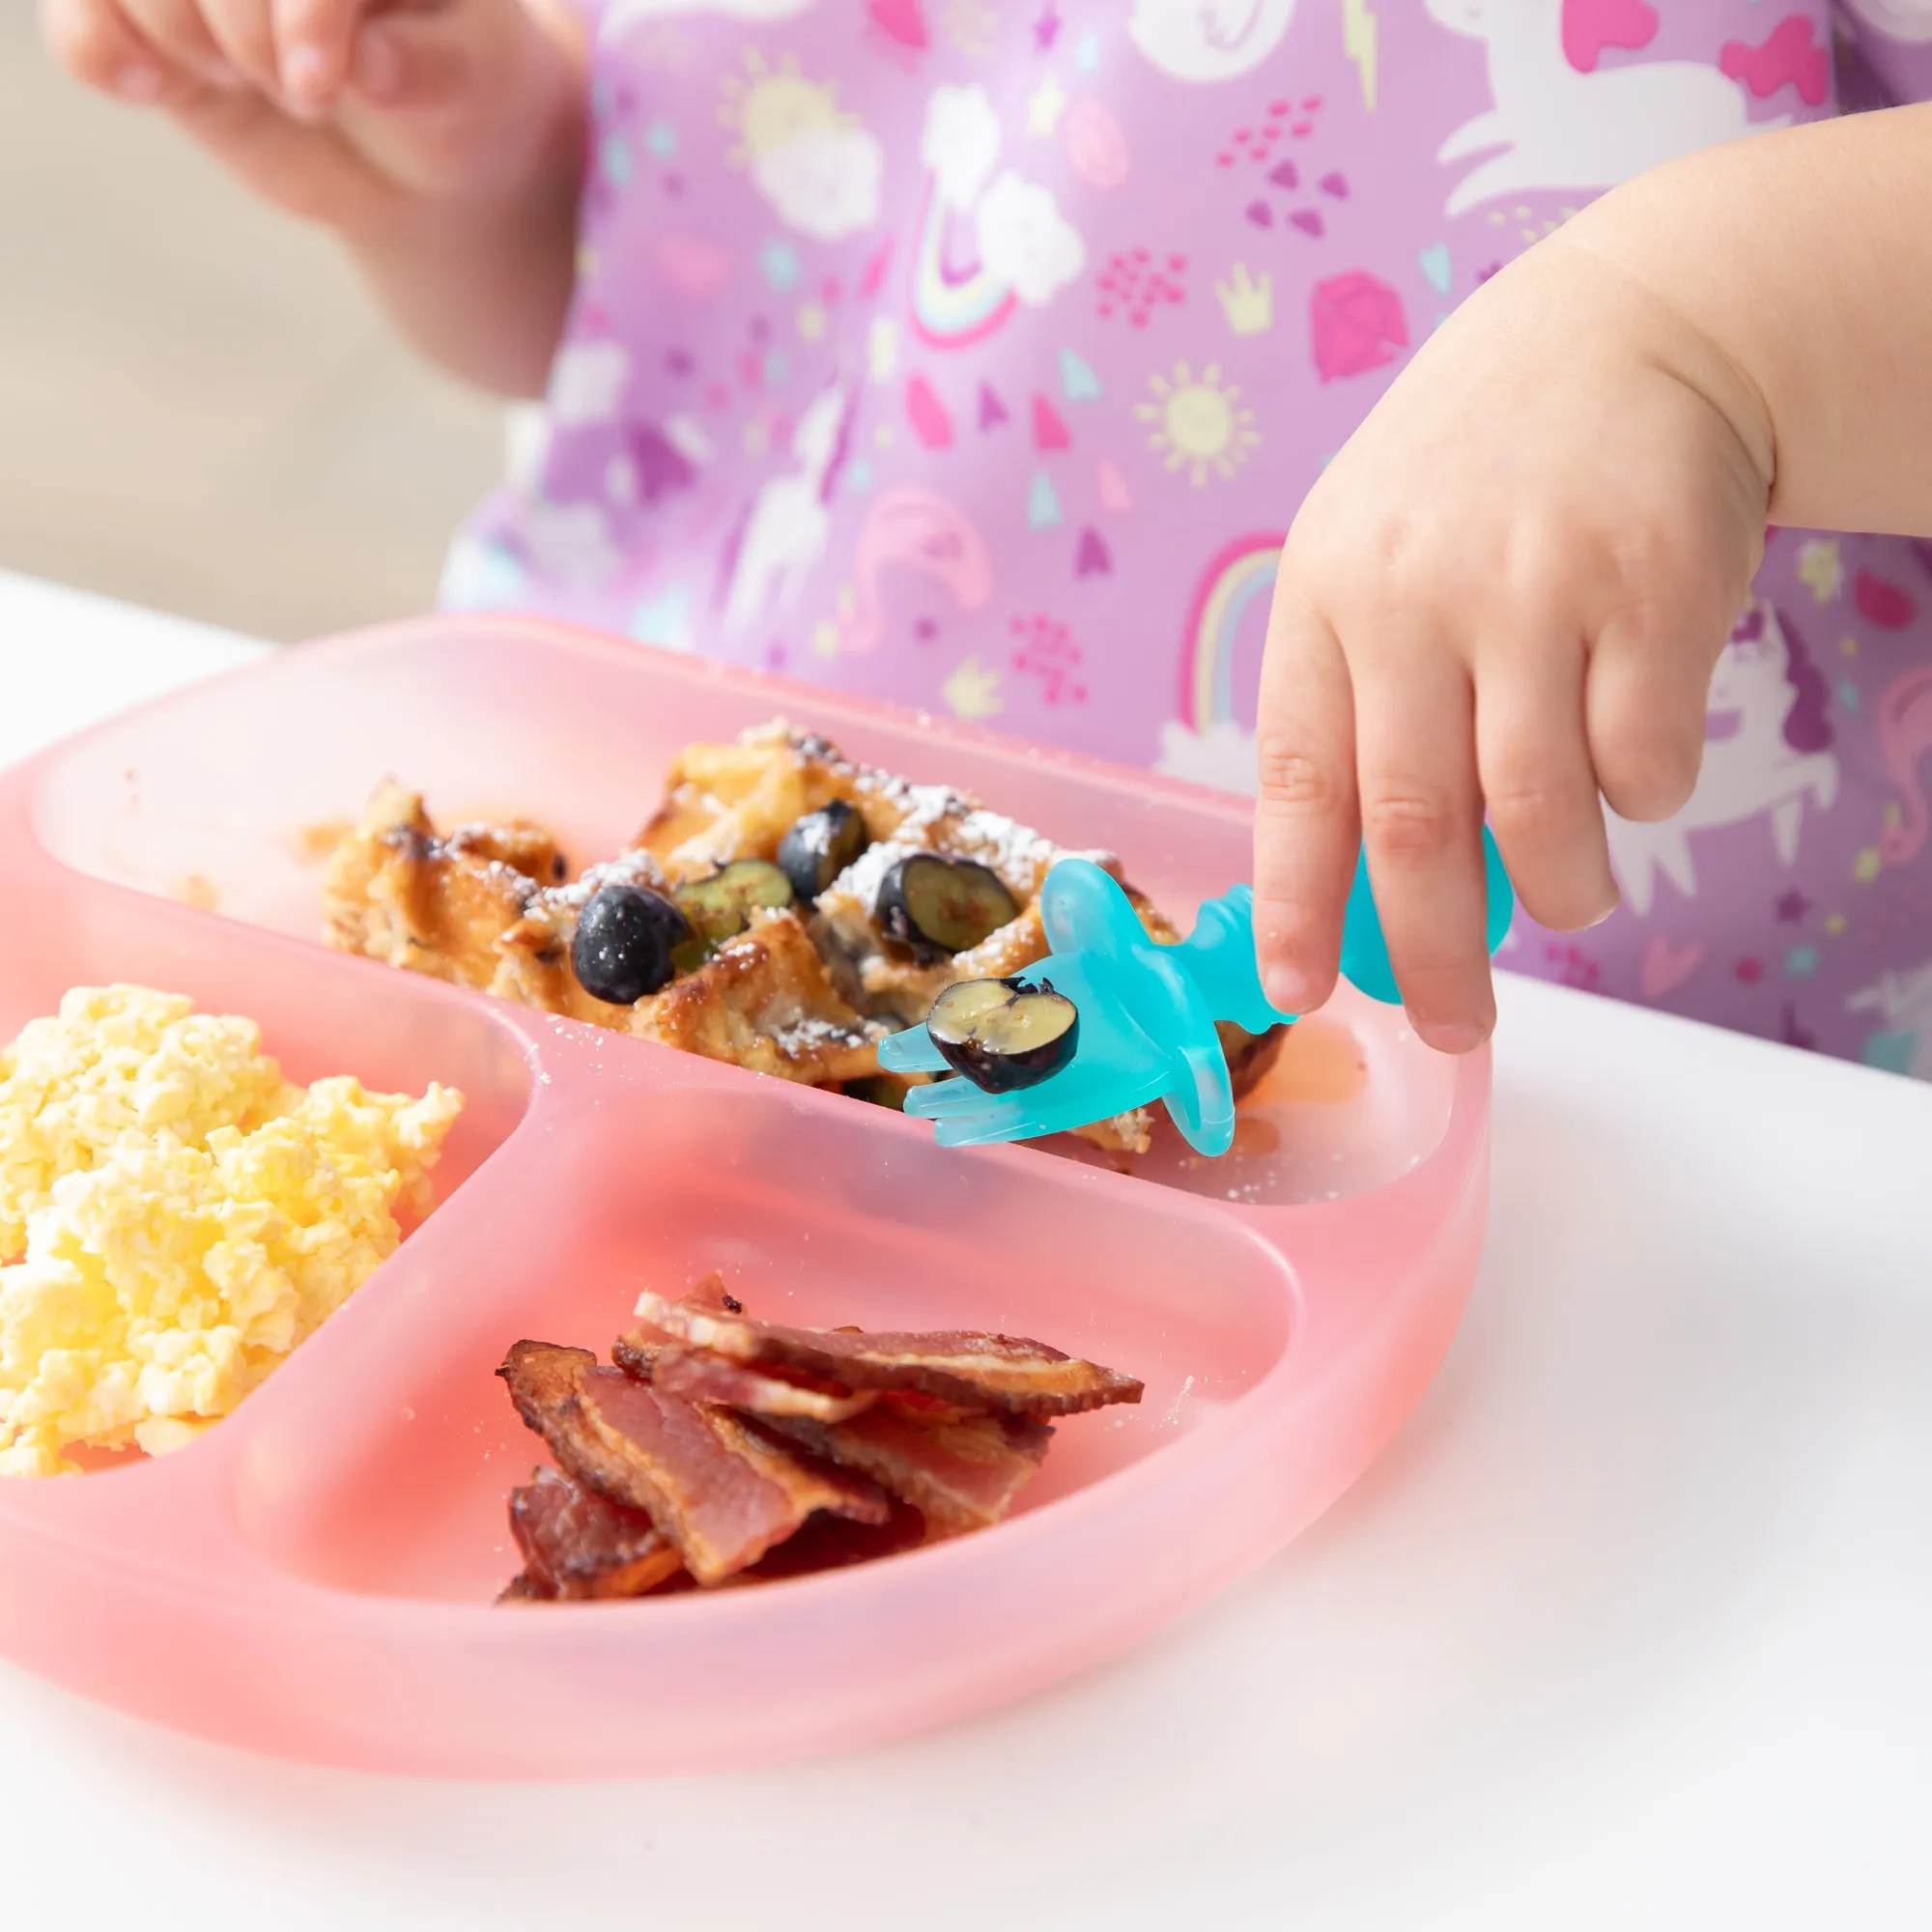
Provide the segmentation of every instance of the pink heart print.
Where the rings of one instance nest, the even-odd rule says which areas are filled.
[[[952,427],[950,415],[926,378],[920,373],[909,378],[906,392],[906,408],[909,420],[921,442],[930,450],[948,447],[952,440]]]
[[[1567,60],[1577,72],[1594,72],[1605,48],[1634,50],[1648,45],[1656,36],[1660,23],[1658,12],[1644,0],[1564,0],[1562,18],[1562,45]]]
[[[1644,952],[1640,967],[1640,985],[1644,999],[1660,1001],[1686,983],[1699,970],[1706,958],[1706,947],[1694,941],[1676,947],[1660,935],[1652,938]]]
[[[930,43],[930,37],[920,0],[870,0],[868,11],[873,25],[899,45],[915,51],[923,51]]]
[[[696,297],[709,294],[721,284],[729,272],[729,258],[722,251],[705,243],[684,236],[668,235],[659,241],[656,251],[659,267],[667,281],[681,293]]]

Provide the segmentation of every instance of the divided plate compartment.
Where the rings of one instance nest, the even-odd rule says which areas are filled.
[[[631,1776],[746,1766],[864,1745],[976,1713],[1115,1655],[1277,1551],[1334,1500],[1386,1442],[1442,1358],[1474,1277],[1486,1196],[1489,1061],[1430,1055],[1394,1012],[1346,993],[1303,1027],[1245,1113],[1244,1144],[1220,1163],[1193,1158],[1172,1133],[1129,1175],[1025,1146],[945,1151],[920,1122],[330,952],[321,943],[319,827],[350,819],[385,774],[424,790],[439,821],[520,813],[553,826],[579,866],[622,848],[647,814],[676,751],[783,715],[872,764],[965,788],[1069,846],[1103,846],[1178,921],[1248,871],[1249,812],[1236,801],[890,709],[525,620],[434,619],[294,650],[116,720],[0,778],[0,872],[13,912],[0,960],[0,1040],[77,985],[135,980],[256,1019],[292,1078],[349,1072],[385,1091],[455,1084],[469,1101],[436,1176],[438,1207],[358,1293],[232,1415],[185,1451],[64,1480],[0,1482],[0,1652],[86,1694],[179,1729],[270,1753],[384,1771],[489,1778]],[[630,1603],[494,1606],[516,1567],[506,1496],[544,1458],[493,1372],[523,1336],[608,1350],[643,1287],[675,1293],[716,1266],[753,1314],[804,1324],[989,1329],[1030,1335],[1143,1378],[1144,1402],[1061,1423],[1043,1472],[1002,1526],[874,1564],[772,1585]]]

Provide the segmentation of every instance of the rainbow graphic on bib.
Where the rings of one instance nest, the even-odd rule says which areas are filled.
[[[1250,535],[1234,540],[1211,559],[1199,582],[1185,622],[1178,696],[1179,721],[1195,733],[1206,733],[1215,726],[1239,724],[1234,673],[1242,637],[1263,636],[1284,539],[1277,535]]]
[[[1018,303],[1011,286],[980,266],[976,258],[969,267],[957,266],[948,247],[955,217],[933,183],[928,181],[912,265],[911,309],[914,332],[928,345],[944,350],[962,349],[988,337],[1007,322]]]

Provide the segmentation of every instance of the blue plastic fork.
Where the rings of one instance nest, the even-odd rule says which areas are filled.
[[[1202,905],[1193,933],[1179,945],[1152,941],[1120,884],[1091,861],[1067,858],[1053,866],[1040,892],[1040,917],[1052,953],[1014,977],[1014,984],[1037,988],[1046,982],[1072,1002],[1080,1016],[1074,1055],[1068,1065],[1028,1089],[994,1095],[957,1075],[910,1090],[905,1111],[933,1123],[938,1144],[957,1148],[1057,1134],[1162,1100],[1179,1130],[1198,1152],[1224,1154],[1234,1142],[1235,1108],[1228,1069],[1214,1022],[1226,1019],[1256,1035],[1296,1018],[1273,1009],[1262,990],[1255,957],[1252,890],[1243,884]],[[1345,920],[1341,973],[1364,994],[1386,1005],[1401,1000],[1364,862],[1359,860]],[[885,1039],[880,1048],[881,1066],[897,1073],[947,1074],[949,1065],[923,1023]],[[1495,845],[1485,830],[1489,946],[1495,952],[1514,917],[1515,898]]]

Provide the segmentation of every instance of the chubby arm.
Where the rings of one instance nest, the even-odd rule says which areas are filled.
[[[1766,523],[1932,534],[1932,108],[1914,107],[1783,131],[1694,156],[1611,192],[1482,288],[1429,340],[1306,497],[1285,547],[1262,679],[1256,856],[1258,951],[1273,1003],[1305,1011],[1332,988],[1357,839],[1365,846],[1398,980],[1419,1035],[1449,1051],[1486,1038],[1494,1013],[1484,933],[1480,827],[1486,810],[1526,909],[1547,926],[1580,929],[1616,907],[1602,810],[1655,820],[1681,809],[1698,778],[1709,680],[1761,557]]]
[[[1623,270],[1704,334],[1735,371],[1738,393],[1719,392],[1771,477],[1770,520],[1795,526],[1913,534],[1932,532],[1932,104],[1807,125],[1707,153],[1636,181],[1592,207],[1557,238]]]

